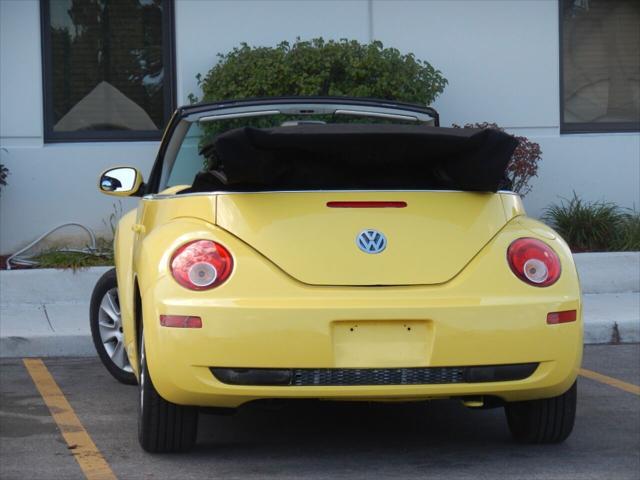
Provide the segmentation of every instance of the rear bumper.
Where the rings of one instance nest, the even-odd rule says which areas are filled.
[[[575,380],[582,356],[582,325],[579,295],[487,296],[456,296],[443,293],[442,287],[337,288],[297,286],[287,295],[265,297],[229,298],[199,297],[179,287],[169,277],[163,277],[142,295],[147,353],[151,377],[160,394],[171,402],[188,405],[234,407],[251,400],[266,398],[306,398],[368,400],[408,400],[489,395],[512,401],[551,397],[565,392]],[[441,367],[510,365],[538,363],[534,372],[521,380],[389,385],[242,385],[223,383],[212,373],[211,368],[290,369],[397,369],[419,367]],[[160,327],[158,319],[161,314],[201,316],[203,325],[199,330]],[[557,325],[546,325],[547,312],[578,310],[578,321]]]

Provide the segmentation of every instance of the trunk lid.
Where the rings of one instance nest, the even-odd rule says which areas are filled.
[[[507,222],[500,194],[444,191],[291,192],[227,193],[218,195],[216,224],[251,246],[292,277],[303,283],[314,285],[370,286],[379,285],[422,285],[443,283],[453,278]],[[380,253],[367,254],[357,244],[357,236],[366,229],[381,232],[386,238],[386,247]],[[328,202],[372,202],[406,202],[406,206],[398,208],[330,208]]]

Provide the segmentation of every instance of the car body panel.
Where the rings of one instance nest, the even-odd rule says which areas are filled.
[[[454,277],[499,230],[507,221],[500,195],[486,193],[431,191],[375,192],[284,192],[276,194],[246,193],[219,195],[217,199],[217,225],[244,241],[296,279],[304,283],[314,285],[420,285],[444,283]],[[375,229],[387,236],[387,246],[383,251],[373,256],[358,249],[356,236],[365,229]],[[403,201],[407,203],[406,208],[327,208],[328,201],[372,201]]]
[[[256,398],[291,397],[405,400],[475,395],[495,395],[509,401],[548,397],[560,394],[574,382],[582,353],[582,330],[579,285],[571,253],[559,236],[537,235],[536,231],[551,232],[525,216],[513,217],[454,278],[440,285],[388,286],[312,286],[298,281],[243,241],[215,224],[215,195],[196,195],[179,198],[164,197],[143,200],[145,232],[138,240],[140,246],[132,265],[140,285],[148,362],[154,384],[163,397],[175,403],[208,406],[236,406]],[[525,380],[476,384],[349,387],[312,387],[236,386],[223,384],[214,378],[208,367],[297,368],[456,366],[541,362],[533,376]],[[178,285],[171,276],[169,264],[172,252],[187,241],[205,238],[223,243],[234,256],[235,268],[227,282],[210,291],[192,292]],[[556,284],[543,289],[524,284],[509,269],[505,252],[511,241],[524,236],[539,238],[549,244],[561,258],[563,273]],[[359,359],[341,352],[339,328],[346,324],[358,325],[368,331],[358,342]],[[160,314],[193,315],[202,317],[203,329],[181,329],[160,327]],[[382,353],[379,342],[371,341],[378,326],[386,328],[385,335],[392,334],[395,352],[412,348],[413,354],[401,354],[391,363],[388,350]],[[578,321],[561,325],[546,325],[547,312],[577,309]],[[401,333],[406,322],[419,322],[424,341],[419,345],[404,342]],[[128,324],[124,330],[130,350],[133,346],[132,327]],[[207,213],[209,221],[187,216]],[[122,317],[125,324],[133,320]]]

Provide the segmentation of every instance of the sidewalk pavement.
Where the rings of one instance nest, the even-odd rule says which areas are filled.
[[[95,355],[89,328],[89,302],[93,288],[99,277],[110,267],[97,267],[75,272],[49,269],[6,271],[0,271],[0,357],[45,356],[80,356]],[[640,252],[576,254],[575,258],[582,285],[584,306],[583,313],[585,329],[584,339],[587,344],[640,342]]]

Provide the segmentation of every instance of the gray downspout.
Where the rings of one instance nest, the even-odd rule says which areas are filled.
[[[369,43],[373,42],[374,38],[374,32],[373,9],[373,0],[367,0],[367,5],[368,27],[368,41]]]

